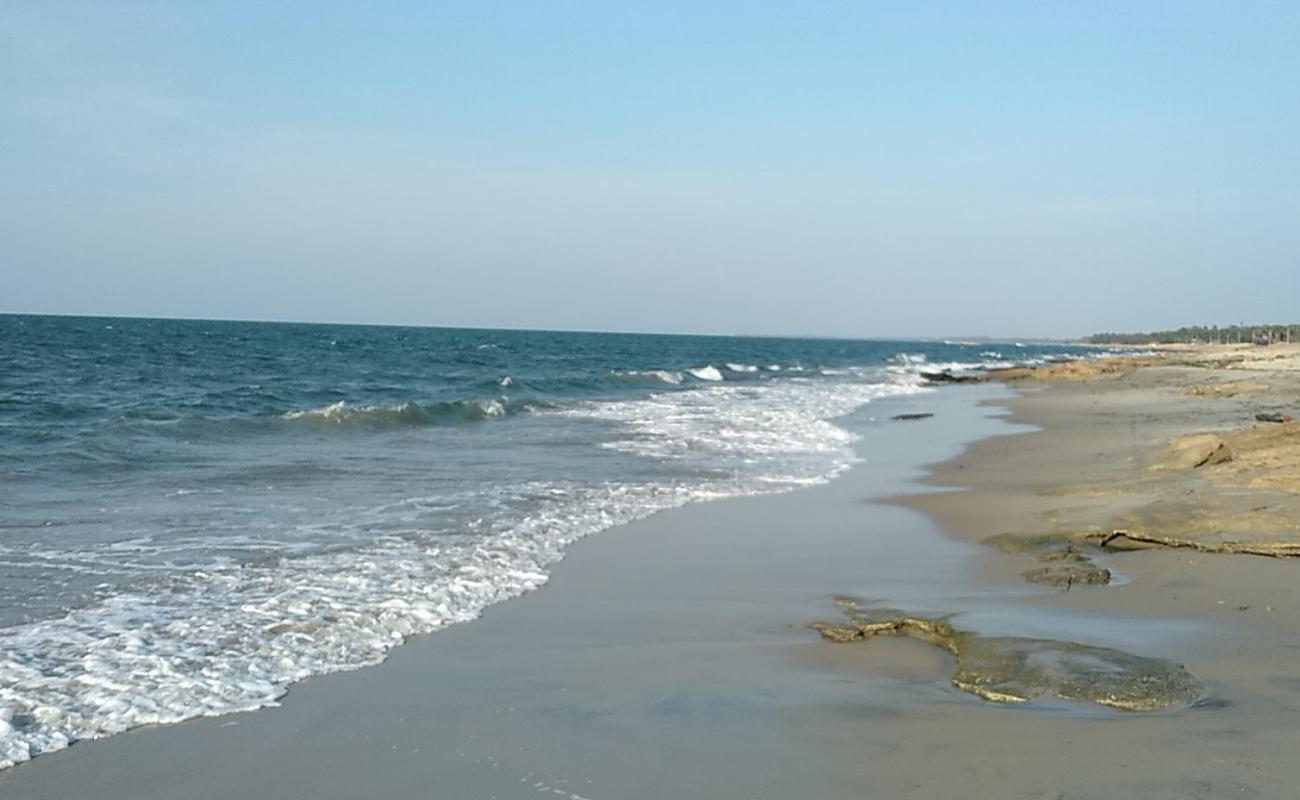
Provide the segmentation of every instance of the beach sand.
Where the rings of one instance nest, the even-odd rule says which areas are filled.
[[[279,708],[139,730],[44,756],[0,774],[0,797],[581,798],[1148,798],[1288,797],[1300,790],[1300,748],[1293,724],[1300,707],[1300,561],[1164,547],[1123,553],[1095,547],[1097,538],[1121,527],[1136,536],[1269,543],[1296,539],[1294,489],[1277,479],[1289,456],[1286,424],[1249,437],[1218,433],[1232,457],[1186,467],[1176,437],[1253,427],[1253,413],[1294,407],[1300,375],[1281,360],[1253,363],[1254,354],[1193,351],[1102,374],[1018,376],[1011,384],[964,385],[868,405],[844,423],[861,434],[862,463],[828,485],[782,495],[727,500],[666,512],[579,542],[538,592],[491,609],[479,620],[411,640],[382,665],[296,684]],[[844,622],[836,596],[950,621],[986,637],[1032,637],[1083,643],[1183,665],[1199,681],[1198,701],[1147,714],[1065,701],[993,703],[953,685],[954,657],[937,646],[903,637],[832,644],[808,624]],[[1044,563],[1006,536],[998,548],[981,542],[1002,533],[1070,546],[1117,578],[1108,586],[1034,584],[1020,576]],[[899,423],[890,415],[931,412],[934,418]]]
[[[898,498],[902,504],[925,511],[949,533],[973,541],[993,540],[1006,559],[986,563],[997,579],[1012,581],[1043,566],[1036,556],[1065,542],[1121,579],[1111,586],[1081,586],[1025,599],[1033,605],[1083,613],[1158,615],[1204,622],[1202,634],[1183,642],[1172,655],[1205,682],[1204,707],[1159,718],[1122,718],[1111,726],[1076,725],[1059,752],[1039,750],[1039,758],[1076,777],[1061,784],[1064,797],[1285,797],[1300,793],[1300,744],[1292,723],[1300,705],[1300,677],[1295,668],[1300,646],[1300,561],[1248,553],[1295,553],[1300,541],[1300,434],[1295,423],[1258,423],[1256,413],[1293,415],[1300,411],[1300,347],[1184,347],[1156,359],[1139,358],[1096,373],[1053,368],[1013,378],[1022,395],[998,404],[1012,410],[1012,419],[1039,427],[1037,431],[985,439],[970,446],[960,457],[936,466],[926,483],[965,491]],[[996,732],[1017,751],[1035,724]],[[1090,780],[1076,771],[1074,759],[1093,764],[1097,771]],[[1114,548],[1161,546],[1129,551],[1096,546],[1110,538]]]

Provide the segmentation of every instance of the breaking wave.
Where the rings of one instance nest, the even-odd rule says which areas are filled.
[[[858,460],[855,427],[843,418],[878,398],[928,391],[920,371],[979,367],[985,345],[624,336],[140,321],[114,323],[116,363],[97,356],[104,326],[61,319],[26,323],[45,327],[0,351],[0,372],[22,384],[22,401],[0,404],[0,471],[6,511],[0,564],[0,769],[79,740],[107,736],[133,727],[274,705],[295,680],[376,663],[407,637],[476,618],[484,608],[544,584],[551,566],[575,539],[670,507],[716,498],[787,490],[828,481]],[[1041,359],[1059,352],[1031,346],[1018,356]]]
[[[316,408],[288,412],[282,415],[281,419],[324,425],[352,425],[378,427],[421,426],[484,420],[505,416],[527,407],[510,403],[505,397],[497,398],[478,398],[428,404],[421,404],[410,402],[393,405],[354,405],[341,401]]]
[[[701,380],[717,382],[724,379],[722,374],[715,366],[709,365],[700,368],[688,369],[688,373]]]

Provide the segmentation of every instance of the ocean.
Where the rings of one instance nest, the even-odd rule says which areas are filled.
[[[0,767],[131,727],[272,706],[296,680],[376,663],[408,637],[475,619],[486,607],[537,588],[573,541],[660,510],[709,499],[787,491],[832,480],[865,452],[835,420],[880,397],[927,392],[921,370],[1029,363],[1099,351],[1071,346],[557,332],[209,321],[0,315]]]

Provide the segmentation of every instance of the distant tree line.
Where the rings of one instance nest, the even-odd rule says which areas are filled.
[[[1100,344],[1128,344],[1215,343],[1224,344],[1235,343],[1252,343],[1264,345],[1281,342],[1300,342],[1300,325],[1281,325],[1273,324],[1251,325],[1242,324],[1225,326],[1187,326],[1172,330],[1138,333],[1100,333],[1087,337],[1084,341]]]

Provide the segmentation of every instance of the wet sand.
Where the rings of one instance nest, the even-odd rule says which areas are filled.
[[[491,798],[944,798],[1285,797],[1300,787],[1294,719],[1300,707],[1298,561],[1164,549],[1096,556],[1124,582],[1064,591],[1020,578],[1033,559],[977,543],[989,536],[1102,530],[1120,517],[1139,520],[1173,483],[1147,468],[1171,437],[1210,427],[1239,425],[1246,405],[1207,403],[1181,383],[1193,367],[1153,367],[1125,375],[1061,383],[1017,383],[1019,398],[1002,385],[952,386],[926,396],[874,402],[845,423],[862,434],[863,463],[829,485],[777,496],[728,500],[663,513],[578,543],[542,590],[491,609],[480,620],[413,640],[380,666],[297,684],[279,708],[136,731],[47,755],[0,774],[0,798],[132,797]],[[953,657],[923,642],[897,638],[839,644],[824,642],[809,622],[838,619],[837,594],[920,614],[943,615],[978,635],[1063,639],[1183,664],[1201,683],[1202,703],[1149,714],[1062,701],[1004,704],[981,699],[952,685]],[[934,412],[925,420],[889,421],[892,414]],[[943,462],[927,477],[921,465]]]
[[[1255,414],[1300,412],[1300,348],[1278,347],[1178,349],[1139,368],[1100,375],[1021,376],[1013,383],[1022,395],[997,404],[1011,409],[1013,420],[1041,428],[1034,432],[982,439],[954,460],[935,466],[927,484],[963,488],[960,492],[896,498],[900,503],[926,512],[952,534],[974,542],[997,536],[1005,558],[983,563],[986,578],[1011,582],[1040,566],[1032,551],[1018,553],[1007,542],[1077,542],[1092,561],[1119,576],[1115,586],[1081,586],[1026,598],[1026,604],[1057,610],[1178,617],[1204,622],[1204,632],[1170,652],[1206,684],[1206,706],[1158,719],[1126,719],[1103,730],[1084,722],[1069,735],[1070,753],[1042,757],[1070,771],[1072,756],[1094,764],[1100,772],[1089,779],[1062,783],[1064,797],[1121,796],[1200,797],[1280,797],[1300,794],[1300,749],[1293,722],[1300,705],[1300,560],[1232,552],[1290,552],[1300,541],[1300,433],[1293,424],[1259,423]],[[1115,546],[1146,540],[1178,545],[1128,552],[1094,546],[1123,530]],[[1017,750],[1036,726],[1017,726],[996,735]],[[1204,458],[1225,442],[1230,452],[1218,462]],[[1187,458],[1189,441],[1197,452]]]

